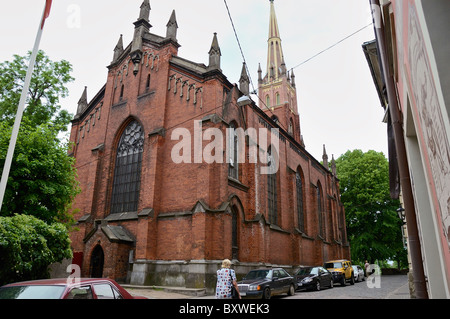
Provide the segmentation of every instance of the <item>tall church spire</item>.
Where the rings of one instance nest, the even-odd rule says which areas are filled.
[[[281,38],[276,15],[275,11],[274,0],[270,0],[270,16],[269,31],[268,46],[267,65],[267,69],[269,80],[276,80],[280,76],[282,72],[281,68],[284,63],[284,59],[283,52],[281,44]]]
[[[295,76],[293,70],[289,71],[286,65],[281,43],[281,37],[275,10],[274,0],[270,0],[270,13],[268,42],[267,65],[267,72],[264,77],[260,66],[258,69],[258,94],[261,100],[260,106],[269,117],[277,119],[279,125],[295,138],[301,144],[301,135],[300,122],[297,104],[297,93],[295,85]]]

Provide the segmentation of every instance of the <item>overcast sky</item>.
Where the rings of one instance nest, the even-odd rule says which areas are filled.
[[[374,39],[373,27],[368,27],[342,43],[295,69],[301,128],[307,150],[320,161],[324,143],[330,158],[333,153],[336,159],[348,150],[358,149],[381,151],[387,156],[386,124],[382,123],[383,113],[361,46],[364,42]],[[71,95],[62,101],[62,106],[74,114],[84,87],[88,86],[88,100],[92,99],[107,80],[107,67],[113,59],[113,50],[121,33],[124,38],[124,46],[130,44],[142,0],[54,0],[51,13],[46,23],[40,48],[54,61],[65,59],[72,64],[75,81],[68,86]],[[369,0],[274,0],[287,68],[291,69],[323,50],[370,23]],[[152,10],[150,14],[151,32],[165,37],[166,25],[174,8],[179,26],[177,38],[180,44],[179,56],[200,63],[208,64],[208,53],[214,32],[218,32],[218,38],[222,53],[222,71],[231,83],[238,83],[243,61],[223,0],[150,0]],[[257,69],[260,62],[264,73],[266,69],[270,5],[269,0],[227,0],[249,69],[253,84],[257,87]],[[25,55],[27,51],[32,49],[45,1],[41,0],[25,0],[3,2],[0,13],[0,61],[13,60],[13,54]]]

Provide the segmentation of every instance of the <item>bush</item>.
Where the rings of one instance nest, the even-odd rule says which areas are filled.
[[[70,241],[67,228],[62,223],[54,223],[50,225],[35,217],[27,215],[16,215],[12,217],[0,217],[0,286],[13,282],[28,280],[43,279],[49,277],[49,267],[52,263],[59,262],[66,258],[72,258],[72,252],[70,246]]]

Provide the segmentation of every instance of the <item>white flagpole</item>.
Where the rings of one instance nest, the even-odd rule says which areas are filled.
[[[29,64],[23,88],[16,115],[9,146],[2,174],[0,185],[0,211],[1,211],[10,170],[15,148],[23,114],[31,80],[40,43],[43,30],[43,22],[45,18],[45,14],[46,8],[44,8],[44,12],[40,21],[37,35],[32,53]]]

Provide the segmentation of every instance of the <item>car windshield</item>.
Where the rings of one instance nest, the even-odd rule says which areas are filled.
[[[318,273],[318,269],[320,268],[314,267],[312,268],[302,268],[298,271],[297,275],[317,275]]]
[[[0,288],[0,299],[59,299],[64,291],[65,287],[63,286],[43,286],[34,285],[30,286],[18,286],[4,287]]]
[[[270,272],[270,270],[252,270],[254,271],[250,271],[245,277],[246,280],[257,279],[263,279],[269,276]]]
[[[342,263],[340,262],[328,262],[330,263],[325,263],[324,268],[342,268]]]

